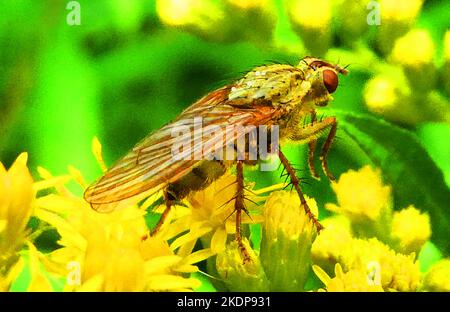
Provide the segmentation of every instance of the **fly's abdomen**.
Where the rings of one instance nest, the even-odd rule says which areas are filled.
[[[187,196],[191,192],[202,190],[208,186],[214,181],[223,175],[229,167],[224,162],[217,160],[203,160],[200,165],[193,168],[189,173],[185,175],[177,181],[169,184],[167,187],[167,193],[171,200],[179,200]]]

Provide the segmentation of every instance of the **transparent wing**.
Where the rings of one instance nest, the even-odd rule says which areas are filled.
[[[108,212],[114,210],[122,203],[146,197],[162,189],[168,184],[176,181],[193,169],[201,161],[188,157],[176,160],[173,155],[172,148],[179,138],[173,137],[173,133],[179,131],[180,127],[189,128],[193,132],[184,138],[192,148],[191,153],[203,149],[203,153],[208,153],[215,148],[216,144],[230,144],[223,138],[228,138],[228,142],[235,140],[240,136],[245,135],[245,131],[234,133],[233,127],[225,127],[229,125],[254,125],[265,124],[273,117],[274,111],[273,107],[243,108],[238,108],[227,98],[232,86],[228,86],[212,92],[189,107],[174,121],[151,134],[139,143],[124,157],[113,166],[97,181],[86,190],[84,196],[94,209],[101,212]],[[203,128],[214,125],[220,126],[223,131],[220,135],[214,135],[208,139],[208,145],[204,146],[201,139],[194,130],[194,124],[197,117],[201,117]]]

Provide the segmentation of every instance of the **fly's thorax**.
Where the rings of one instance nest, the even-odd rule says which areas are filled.
[[[303,106],[298,106],[291,110],[288,115],[284,119],[284,120],[280,122],[279,130],[280,140],[282,143],[286,139],[290,138],[292,133],[299,130],[299,126],[303,124],[305,119],[310,115],[311,109],[306,109],[311,107],[311,103],[307,103]]]
[[[288,111],[297,104],[301,102],[301,100],[306,93],[303,74],[298,68],[288,65],[275,64],[277,65],[264,66],[258,67],[248,73],[232,87],[231,91],[228,98],[235,103],[253,103],[258,106],[258,103],[269,104],[274,107],[281,107]]]

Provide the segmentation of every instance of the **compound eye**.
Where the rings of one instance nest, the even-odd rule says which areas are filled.
[[[323,73],[323,81],[325,86],[329,93],[332,93],[337,89],[338,85],[338,77],[336,73],[334,71],[330,70],[324,70]]]

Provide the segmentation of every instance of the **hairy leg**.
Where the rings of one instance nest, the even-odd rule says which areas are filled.
[[[327,156],[332,143],[336,133],[337,127],[337,122],[335,117],[326,117],[325,119],[311,123],[305,126],[299,126],[298,130],[294,131],[293,132],[290,137],[291,140],[301,143],[307,143],[314,142],[313,147],[315,148],[317,138],[321,136],[329,127],[330,131],[324,144],[320,155],[320,159],[322,164],[322,168],[324,172],[331,181],[335,179],[329,170],[327,162]],[[309,166],[311,167],[312,159],[314,152],[310,144],[310,151],[308,161]],[[313,176],[315,176],[314,172],[311,170]],[[313,164],[312,166],[313,170],[315,171]]]
[[[320,178],[315,168],[314,163],[314,155],[316,147],[317,141],[317,139],[312,139],[308,144],[308,164],[310,171],[311,174],[315,179],[320,180]],[[315,111],[311,111],[311,124],[314,124],[316,121],[316,113]]]
[[[235,200],[236,224],[236,240],[238,244],[240,250],[244,258],[244,263],[250,261],[250,257],[242,241],[241,226],[241,216],[243,209],[245,212],[244,201],[244,188],[243,165],[243,161],[237,161],[236,170],[237,168],[237,176],[236,180],[237,186],[237,192]]]
[[[337,122],[335,118],[336,117],[329,117],[331,121],[332,119],[331,127],[330,131],[324,144],[320,155],[320,159],[322,163],[322,167],[324,172],[325,173],[329,180],[334,181],[335,177],[330,173],[327,162],[327,156],[331,146],[336,134],[337,128]]]
[[[169,196],[165,190],[164,193],[164,198],[166,207],[161,216],[158,222],[153,230],[151,230],[150,235],[151,236],[153,236],[157,234],[166,220],[168,216],[170,211],[173,204],[173,202],[169,197]]]
[[[319,222],[318,220],[311,211],[307,203],[303,193],[300,187],[300,181],[298,177],[296,175],[295,171],[289,162],[289,161],[281,151],[280,149],[278,153],[281,162],[286,170],[290,178],[291,182],[295,189],[300,199],[301,204],[309,218],[311,219],[314,224],[316,228],[318,233],[323,229],[323,227]]]

